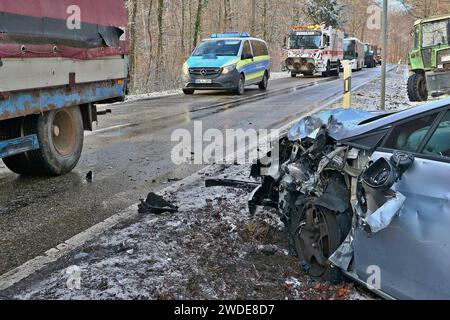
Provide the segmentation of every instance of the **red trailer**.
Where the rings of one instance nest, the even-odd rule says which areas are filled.
[[[124,99],[128,72],[128,55],[127,14],[123,0],[0,0],[0,157],[11,170],[20,174],[32,174],[36,173],[61,174],[71,171],[79,160],[83,143],[83,130],[92,130],[92,122],[97,120],[96,103]]]

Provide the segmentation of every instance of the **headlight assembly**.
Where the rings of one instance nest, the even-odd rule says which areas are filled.
[[[237,65],[235,64],[231,65],[228,66],[224,67],[223,68],[222,73],[225,74],[227,74],[235,70]]]

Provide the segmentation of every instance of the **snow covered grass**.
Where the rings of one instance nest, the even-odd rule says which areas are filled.
[[[407,66],[402,65],[387,74],[386,83],[386,111],[399,111],[419,105],[421,103],[410,102],[407,95],[407,82],[409,75]],[[379,110],[381,102],[380,98],[381,86],[381,79],[379,78],[368,83],[352,94],[352,108],[370,111],[375,111]],[[332,107],[341,107],[342,103],[341,101]]]

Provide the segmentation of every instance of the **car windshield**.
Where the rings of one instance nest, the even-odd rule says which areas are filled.
[[[349,60],[355,59],[356,55],[356,42],[351,40],[349,41],[344,41],[344,59]]]
[[[221,56],[237,56],[241,45],[241,40],[219,40],[213,41],[209,40],[201,43],[194,51],[193,56],[202,56],[206,55]]]
[[[448,20],[444,20],[442,21],[427,23],[423,25],[423,36],[422,47],[429,47],[448,43],[447,32],[447,28]]]
[[[295,32],[291,34],[290,41],[290,48],[293,49],[319,49],[321,45],[321,32],[315,31],[304,31],[300,32]]]

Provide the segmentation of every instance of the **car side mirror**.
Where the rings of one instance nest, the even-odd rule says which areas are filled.
[[[254,55],[251,53],[247,53],[249,54],[244,54],[243,56],[243,60],[254,59]]]

